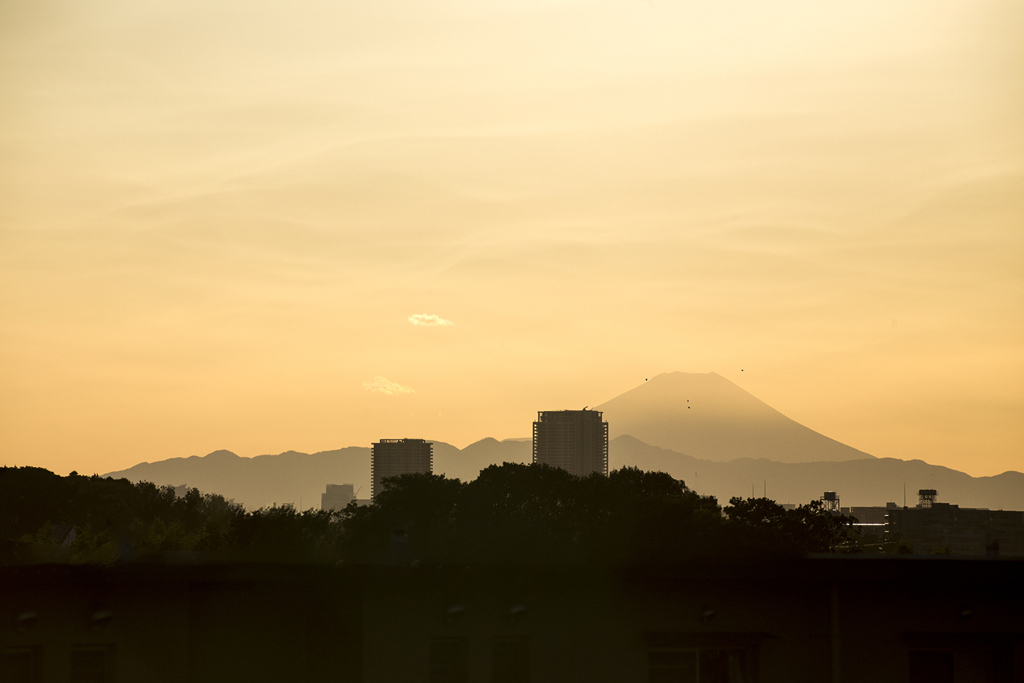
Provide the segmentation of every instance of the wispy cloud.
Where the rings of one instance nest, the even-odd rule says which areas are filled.
[[[455,324],[452,321],[444,319],[435,314],[412,314],[408,316],[408,320],[415,326],[451,326]]]
[[[389,395],[415,393],[414,389],[389,380],[385,377],[377,376],[371,381],[363,382],[363,387],[368,391]]]

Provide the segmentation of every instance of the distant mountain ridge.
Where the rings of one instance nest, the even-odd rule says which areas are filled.
[[[610,467],[636,466],[641,469],[666,471],[702,495],[714,495],[723,505],[732,497],[760,497],[766,492],[768,497],[781,503],[803,503],[820,498],[824,491],[837,491],[843,506],[881,506],[888,502],[903,504],[905,485],[907,505],[916,506],[918,489],[931,488],[938,490],[940,501],[967,507],[1014,510],[1024,510],[1024,473],[1010,471],[991,477],[972,477],[965,473],[917,460],[905,461],[891,458],[809,463],[781,463],[763,459],[744,458],[726,462],[703,460],[645,443],[625,434],[610,442]]]
[[[870,458],[849,461],[806,463],[780,463],[762,459],[743,458],[727,462],[705,460],[648,444],[625,434],[610,441],[609,450],[610,469],[628,466],[668,472],[702,495],[714,495],[723,505],[732,497],[762,496],[766,487],[768,497],[782,503],[803,503],[819,498],[825,490],[837,490],[844,506],[884,505],[887,501],[902,504],[904,483],[909,505],[915,505],[918,488],[936,488],[941,500],[965,507],[1024,510],[1024,474],[1010,471],[994,477],[973,477],[958,471],[921,462]],[[104,475],[171,485],[186,484],[206,492],[220,493],[252,509],[273,504],[318,508],[327,483],[353,483],[362,498],[368,497],[370,447],[352,447],[310,454],[293,452],[244,458],[222,449],[203,457],[175,458],[153,463],[142,463],[129,469]],[[533,448],[529,440],[498,440],[487,438],[461,449],[443,442],[434,442],[434,472],[465,481],[473,480],[482,468],[504,462],[530,462]]]
[[[103,477],[126,478],[132,481],[150,481],[159,485],[186,485],[230,498],[250,509],[288,504],[305,509],[318,508],[327,484],[354,483],[358,498],[369,498],[370,480],[370,447],[349,447],[310,454],[290,451],[275,455],[267,455],[245,458],[226,450],[215,451],[205,456],[193,456],[139,464],[124,470],[107,473]],[[495,462],[528,462],[532,455],[532,443],[515,440],[499,441],[489,438],[460,449],[441,441],[434,441],[434,472],[465,480],[474,479],[482,469]]]
[[[355,483],[359,497],[369,498],[370,449],[365,447],[350,447],[311,454],[289,451],[279,454],[245,458],[226,450],[215,451],[205,456],[193,456],[139,464],[125,470],[102,475],[138,481],[150,481],[159,485],[187,485],[205,492],[218,493],[251,509],[288,504],[306,509],[320,506],[320,496],[328,483]]]
[[[604,412],[611,438],[623,435],[630,435],[646,443],[707,460],[726,461],[742,458],[763,458],[779,462],[817,462],[867,459],[873,456],[818,433],[794,421],[716,373],[690,373],[675,372],[657,375],[641,385],[595,408]]]

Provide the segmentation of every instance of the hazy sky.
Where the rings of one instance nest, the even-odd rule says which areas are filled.
[[[463,446],[482,437],[527,437],[537,410],[598,405],[662,371],[716,371],[804,425],[879,457],[918,458],[983,476],[1024,466],[1024,4],[1017,0],[688,1],[492,0],[265,2],[210,0],[76,2],[9,0],[0,4],[0,462],[88,473],[225,448],[246,456],[290,450],[317,451],[402,436],[435,438]]]

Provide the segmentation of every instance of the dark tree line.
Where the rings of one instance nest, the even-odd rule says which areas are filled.
[[[852,532],[853,517],[827,513],[817,501],[790,511],[768,499],[732,499],[724,511],[713,497],[700,496],[666,473],[623,468],[608,475],[577,478],[555,467],[506,463],[483,470],[475,481],[466,484],[437,475],[405,475],[392,481],[371,507],[348,506],[343,557],[353,562],[531,562],[652,563],[681,561],[694,556],[790,554],[841,552],[856,548]]]
[[[180,498],[171,487],[75,475],[61,477],[41,468],[0,468],[0,538],[3,562],[24,559],[106,563],[121,560],[167,559],[187,552],[207,560],[248,560],[368,563],[544,563],[577,562],[608,564],[678,562],[694,556],[754,556],[838,552],[856,549],[851,517],[829,514],[816,502],[789,511],[767,499],[734,499],[723,509],[713,497],[700,496],[666,473],[623,468],[608,475],[578,478],[551,466],[507,464],[485,468],[477,479],[468,483],[438,475],[406,475],[389,480],[372,505],[351,505],[342,512],[296,511],[289,506],[248,511],[220,496],[191,489]],[[68,528],[74,526],[77,537],[60,547]]]
[[[337,555],[337,540],[342,530],[336,513],[315,511],[297,512],[289,506],[249,511],[217,494],[203,494],[193,487],[179,497],[171,486],[160,487],[148,482],[133,483],[128,480],[70,475],[64,478],[40,467],[0,468],[0,561],[61,561],[107,563],[122,560],[148,560],[199,554],[208,559],[251,559],[313,561],[329,560]],[[73,542],[67,535],[74,529]]]

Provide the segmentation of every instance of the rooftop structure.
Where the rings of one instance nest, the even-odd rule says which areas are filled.
[[[835,491],[825,491],[820,499],[823,504],[824,509],[830,512],[838,513],[841,509],[840,504],[840,499]]]
[[[602,420],[603,412],[585,410],[542,411],[538,413],[538,420],[533,423],[533,462],[560,468],[580,478],[595,473],[608,475],[608,423]]]

